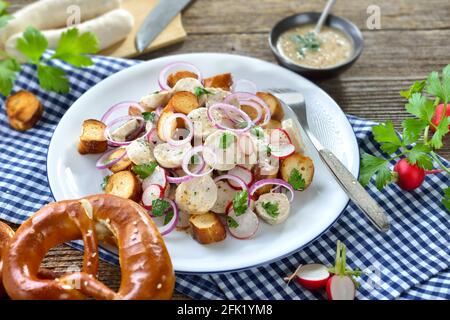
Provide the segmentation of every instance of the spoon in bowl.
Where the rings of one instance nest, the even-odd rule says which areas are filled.
[[[314,32],[316,35],[320,33],[322,27],[332,8],[336,1],[337,0],[329,0],[326,5],[315,27]]]

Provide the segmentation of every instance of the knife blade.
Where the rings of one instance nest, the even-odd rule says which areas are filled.
[[[145,19],[140,28],[137,34],[135,44],[138,51],[141,52],[146,49],[149,45],[163,30],[173,19],[180,12],[192,1],[190,0],[161,0],[156,6],[149,14]]]

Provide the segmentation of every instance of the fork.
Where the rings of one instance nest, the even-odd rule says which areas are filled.
[[[307,109],[305,100],[302,94],[290,89],[278,88],[266,89],[276,96],[282,104],[290,106],[296,115],[306,135],[318,153],[322,161],[338,183],[350,198],[361,210],[377,229],[383,232],[387,232],[390,228],[390,224],[384,211],[369,194],[352,174],[332,152],[324,147],[309,128],[307,117]]]

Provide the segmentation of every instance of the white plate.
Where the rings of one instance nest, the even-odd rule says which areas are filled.
[[[196,65],[205,76],[227,72],[231,72],[236,80],[242,78],[254,81],[260,90],[267,88],[293,88],[303,93],[308,105],[308,115],[311,127],[326,147],[332,150],[355,176],[359,173],[359,153],[356,138],[348,121],[338,105],[323,91],[311,82],[292,72],[273,64],[256,59],[242,56],[223,54],[200,53],[164,57],[139,64],[111,76],[93,87],[76,101],[63,117],[55,131],[49,147],[47,163],[49,185],[56,200],[76,199],[87,195],[101,193],[100,184],[104,173],[94,168],[98,155],[80,156],[77,151],[77,144],[82,122],[89,118],[99,119],[108,107],[120,101],[129,100],[138,100],[142,96],[158,89],[158,74],[163,66],[174,61],[187,61]],[[348,203],[348,198],[321,163],[311,146],[307,146],[307,152],[315,161],[315,175],[312,185],[303,193],[296,193],[291,214],[286,223],[276,226],[269,226],[262,223],[257,235],[252,240],[237,240],[229,235],[225,241],[211,245],[201,245],[182,232],[173,232],[164,238],[177,272],[196,273],[226,272],[250,267],[266,263],[280,258],[298,250],[319,236],[335,222]],[[291,110],[287,110],[287,117],[294,116]]]

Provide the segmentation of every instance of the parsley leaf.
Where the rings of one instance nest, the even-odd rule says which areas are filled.
[[[104,177],[102,182],[100,186],[101,186],[102,190],[105,190],[107,184],[109,180],[110,176],[109,175]]]
[[[376,187],[380,190],[387,184],[392,181],[392,172],[387,168],[388,160],[383,159],[364,153],[361,159],[360,183],[365,187],[370,181],[371,177],[375,174],[376,183]]]
[[[170,211],[166,213],[164,220],[164,223],[162,224],[166,225],[171,221],[174,215],[174,214],[173,210],[170,210]]]
[[[250,133],[257,137],[259,139],[263,138],[264,136],[264,132],[262,128],[258,126],[256,126],[250,129]]]
[[[305,181],[302,176],[298,169],[294,168],[291,172],[288,181],[288,183],[292,185],[292,187],[296,190],[303,191],[305,188]]]
[[[156,113],[154,112],[142,112],[142,115],[145,121],[147,121],[154,122],[156,115]]]
[[[196,87],[195,86],[194,91],[195,96],[200,97],[201,95],[205,95],[212,94],[212,92],[211,92],[206,89],[202,87]]]
[[[14,59],[8,58],[0,61],[0,93],[6,96],[10,94],[12,90],[17,74],[21,68],[20,64]]]
[[[408,101],[408,103],[406,106],[406,111],[416,116],[422,120],[428,123],[430,122],[433,116],[435,109],[434,102],[419,93],[414,93]]]
[[[262,206],[269,215],[274,218],[277,218],[279,214],[279,204],[275,202],[264,202],[263,201]]]
[[[132,171],[136,174],[142,179],[144,179],[151,175],[153,173],[157,166],[158,165],[156,161],[154,161],[149,164],[147,164],[137,165],[133,166]]]
[[[60,93],[68,93],[70,90],[70,85],[66,75],[65,71],[56,67],[38,64],[37,71],[39,82],[42,88]]]
[[[374,126],[372,129],[373,134],[376,141],[381,144],[381,149],[388,154],[391,154],[397,151],[402,145],[402,143],[395,130],[392,121],[386,121],[388,122]]]
[[[248,208],[248,192],[249,191],[245,190],[243,191],[237,192],[234,197],[232,202],[235,215],[238,216],[244,214]]]
[[[426,80],[422,80],[424,81],[417,81],[412,84],[408,91],[400,91],[400,95],[405,98],[408,99],[410,99],[413,93],[422,93],[426,83]]]
[[[438,72],[432,72],[427,79],[425,88],[427,93],[437,97],[442,101],[446,103],[450,102],[450,65],[447,65],[442,72],[442,82],[439,76]]]
[[[222,134],[220,138],[219,146],[221,149],[225,149],[227,148],[234,142],[235,136],[232,134],[226,132]]]
[[[10,5],[8,2],[4,1],[0,1],[0,28],[1,28],[5,27],[10,20],[14,17],[8,14],[7,9]]]
[[[439,123],[437,127],[436,131],[433,135],[430,141],[430,144],[433,148],[438,149],[442,148],[443,144],[442,140],[449,131],[450,119],[450,117],[443,117]]]
[[[431,147],[422,143],[417,143],[409,152],[407,157],[410,164],[417,164],[417,166],[423,169],[429,170],[433,169],[433,161],[431,157],[428,153],[432,151]]]
[[[55,52],[51,59],[60,59],[76,67],[86,67],[94,64],[91,58],[84,54],[93,54],[99,51],[99,42],[94,33],[87,32],[80,35],[78,29],[72,28],[62,34]]]
[[[450,212],[450,187],[449,187],[444,190],[444,196],[442,200],[442,203],[446,209]]]
[[[427,122],[420,119],[414,118],[408,118],[410,119],[406,119],[402,122],[403,132],[403,140],[405,145],[409,145],[415,142],[419,139],[422,134],[424,130],[428,125],[428,123]]]
[[[29,59],[33,64],[38,64],[43,54],[48,46],[48,42],[44,35],[37,29],[33,27],[29,26],[23,34],[23,37],[19,38],[16,45],[17,49]]]
[[[229,216],[226,217],[226,218],[228,226],[231,228],[237,228],[239,225],[237,221],[233,218]]]
[[[170,207],[170,203],[167,201],[163,199],[156,199],[152,201],[152,214],[159,217],[164,215],[165,211]]]

